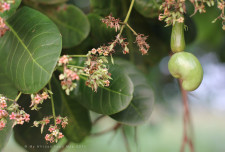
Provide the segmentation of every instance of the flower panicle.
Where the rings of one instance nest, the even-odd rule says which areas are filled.
[[[54,121],[57,123],[53,125],[51,124],[50,123],[50,120],[55,118],[52,116],[48,116],[43,118],[42,120],[38,121],[34,121],[33,126],[34,127],[39,127],[40,124],[41,128],[41,133],[43,133],[44,127],[48,125],[49,123],[50,124],[49,126],[48,131],[50,132],[45,135],[45,139],[46,141],[51,143],[55,142],[57,143],[59,139],[63,138],[65,136],[61,133],[63,132],[60,132],[60,128],[64,128],[63,129],[68,125],[68,118],[66,117],[61,117],[60,115],[56,117]]]
[[[120,19],[116,19],[116,18],[111,15],[113,14],[111,14],[107,16],[103,19],[101,21],[106,24],[106,26],[111,28],[115,28],[116,33],[118,30],[120,30],[121,26],[120,25],[120,21],[121,23]]]
[[[9,106],[7,105],[8,99],[2,95],[0,95],[0,130],[2,130],[6,127],[7,121],[8,118],[13,121],[13,123],[12,127],[19,124],[19,125],[23,125],[25,121],[26,122],[29,122],[30,120],[30,115],[28,114],[22,109],[20,107],[16,102],[13,103]]]

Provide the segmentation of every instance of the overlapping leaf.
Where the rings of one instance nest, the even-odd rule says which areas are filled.
[[[62,35],[63,47],[64,48],[70,48],[80,44],[84,39],[86,39],[90,31],[90,25],[87,17],[86,16],[80,9],[73,5],[63,5],[58,8],[56,8],[48,9],[47,15],[55,22],[59,29]]]
[[[111,117],[121,123],[129,125],[138,125],[143,123],[149,120],[151,114],[153,109],[154,99],[153,91],[149,85],[145,77],[131,64],[127,61],[119,59],[118,59],[114,62],[120,66],[120,68],[124,69],[132,81],[134,86],[134,92],[132,101],[126,109],[120,112],[110,116]]]
[[[14,86],[18,90],[24,93],[33,93],[38,91],[44,87],[47,83],[52,75],[52,74],[61,51],[61,37],[59,32],[57,28],[51,20],[47,17],[39,12],[27,7],[24,7],[18,11],[11,17],[6,21],[6,23],[10,30],[0,39],[0,59],[1,63],[0,66],[1,76],[6,81],[2,84],[0,84],[0,94],[4,90],[3,86],[6,85],[11,87]],[[15,92],[15,88],[11,90]]]
[[[88,135],[89,135],[91,128],[91,122],[90,118],[89,111],[78,103],[73,96],[68,96],[64,94],[66,93],[61,92],[62,98],[62,110],[61,114],[64,116],[67,116],[69,121],[69,125],[68,125],[63,132],[65,136],[69,141],[76,142],[80,142]]]
[[[160,0],[135,0],[135,2],[134,6],[137,11],[142,15],[145,17],[151,18],[156,17],[158,16],[159,8],[162,1]]]
[[[110,67],[110,73],[112,74],[112,78],[110,86],[108,87],[101,88],[100,86],[97,91],[98,92],[95,92],[90,88],[85,85],[85,78],[81,77],[81,80],[80,80],[77,88],[76,88],[74,93],[76,97],[80,104],[81,104],[88,109],[96,112],[108,115],[116,113],[123,110],[124,109],[128,106],[131,101],[133,97],[133,90],[134,90],[132,82],[128,76],[122,69],[115,65]]]

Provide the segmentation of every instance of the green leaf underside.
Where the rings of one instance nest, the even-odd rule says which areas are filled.
[[[22,7],[18,12],[8,19],[6,24],[11,29],[0,40],[0,58],[1,62],[0,67],[1,72],[1,77],[8,77],[4,79],[7,80],[6,84],[10,86],[14,85],[16,89],[25,93],[33,93],[38,91],[44,87],[48,82],[56,65],[59,56],[61,51],[61,37],[59,32],[57,28],[52,21],[45,16],[39,12],[27,7]],[[2,91],[2,87],[0,87],[0,94]]]
[[[146,79],[133,65],[126,61],[120,59],[116,59],[114,63],[118,65],[126,71],[133,83],[134,87],[134,91],[133,98],[129,106],[124,110],[120,112],[110,116],[112,118],[121,123],[128,125],[139,125],[149,120],[151,114],[153,109],[154,99],[154,97],[153,92]]]
[[[110,86],[108,87],[103,87],[105,88],[99,87],[97,91],[98,92],[95,92],[90,88],[85,85],[85,79],[81,79],[77,87],[74,92],[76,96],[78,101],[85,107],[95,112],[107,115],[113,114],[123,110],[124,109],[128,106],[131,101],[133,97],[133,85],[130,79],[120,68],[116,66],[112,66],[109,71],[112,75],[112,79],[114,79],[110,81]]]
[[[51,19],[55,22],[59,29],[62,35],[63,47],[64,48],[70,48],[78,45],[85,39],[86,39],[90,31],[90,25],[87,17],[86,16],[80,9],[73,5],[63,5],[63,8],[59,10],[55,10],[48,14]]]

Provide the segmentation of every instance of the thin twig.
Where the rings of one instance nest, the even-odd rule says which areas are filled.
[[[124,126],[122,129],[122,133],[125,145],[127,152],[131,152],[128,141],[125,131]]]
[[[54,120],[54,123],[56,127],[56,116],[55,112],[54,101],[53,96],[54,95],[50,94],[51,103],[52,107],[52,112]],[[49,89],[52,93],[51,83],[50,81],[48,85],[49,85]]]
[[[132,0],[129,8],[128,12],[124,21],[125,24],[127,23],[129,18],[134,4],[134,0]],[[121,35],[125,26],[125,25],[122,25],[122,27],[120,31],[119,35]]]
[[[93,121],[92,125],[94,125],[105,117],[105,115],[102,115],[100,116]]]
[[[138,137],[137,126],[135,126],[134,129],[134,140],[136,144],[136,146],[137,152],[139,152],[139,150]]]
[[[97,136],[102,135],[106,133],[108,133],[112,131],[114,131],[121,127],[121,124],[117,123],[116,125],[112,127],[101,132],[91,134],[90,136]]]

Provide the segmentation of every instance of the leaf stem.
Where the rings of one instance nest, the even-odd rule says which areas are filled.
[[[127,23],[129,18],[134,4],[134,0],[132,0],[128,11],[125,19],[124,22],[125,25],[122,25],[122,27],[120,31],[119,35],[121,35],[125,26]]]
[[[112,127],[101,132],[94,133],[89,136],[97,136],[102,135],[106,133],[108,133],[112,131],[115,131],[121,127],[121,124],[117,123],[116,125]]]
[[[52,112],[55,126],[56,126],[56,119],[55,110],[54,103],[53,96],[51,93],[50,95],[52,108]],[[49,89],[52,93],[52,90],[50,82],[48,83],[49,87]]]
[[[98,122],[104,118],[105,118],[105,115],[102,115],[100,116],[93,121],[92,125],[94,125]]]
[[[127,23],[126,22],[126,26],[132,31],[135,36],[137,36],[138,35],[134,29]]]
[[[69,55],[69,57],[89,57],[86,55]]]
[[[124,142],[127,152],[131,152],[130,148],[127,137],[125,131],[124,126],[122,129],[122,133],[124,141]]]
[[[20,91],[15,100],[16,103],[22,94],[22,91],[21,93]]]
[[[84,69],[86,67],[72,65],[67,65],[67,66],[76,68],[80,69]]]

